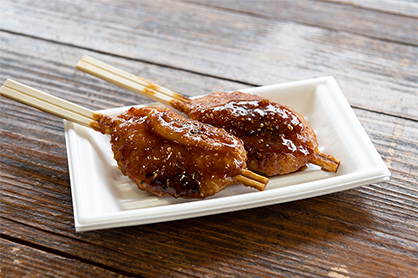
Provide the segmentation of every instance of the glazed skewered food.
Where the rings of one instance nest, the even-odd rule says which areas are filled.
[[[146,107],[142,108],[132,108],[120,115],[114,120],[108,116],[100,114],[95,114],[96,121],[91,124],[94,129],[111,136],[111,144],[115,159],[122,173],[136,183],[139,188],[153,193],[157,195],[170,195],[174,197],[191,198],[204,198],[213,195],[234,183],[246,179],[243,175],[252,175],[246,168],[247,155],[241,140],[221,129],[216,128],[180,116],[168,109]],[[260,190],[264,190],[265,184],[247,182],[247,184]]]
[[[242,140],[248,155],[247,165],[249,169],[269,176],[287,174],[304,168],[307,163],[319,165],[324,170],[337,172],[340,162],[337,158],[319,151],[315,133],[303,117],[292,109],[258,96],[237,92],[230,93],[222,92],[215,93],[199,98],[189,99],[162,87],[101,62],[85,55],[76,66],[80,70],[96,76],[112,83],[166,104],[186,114],[192,119],[224,129]]]
[[[167,109],[147,107],[139,108],[132,108],[113,119],[109,116],[100,114],[33,89],[11,80],[7,80],[0,91],[2,95],[92,128],[111,137],[111,146],[119,168],[123,174],[129,177],[139,188],[160,196],[167,195],[184,198],[197,198],[201,199],[215,194],[233,183],[240,182],[247,186],[263,191],[269,179],[258,175],[246,169],[247,156],[241,140],[221,129],[206,125],[200,122],[184,118]]]
[[[171,103],[172,107],[186,114],[192,119],[224,129],[242,140],[248,153],[248,168],[252,170],[269,176],[287,174],[298,170],[308,163],[316,164],[329,171],[336,172],[339,165],[339,160],[330,155],[322,153],[318,150],[316,135],[302,116],[289,107],[278,104],[258,96],[237,92],[230,93],[218,92],[202,97],[193,99],[188,102],[173,99]]]

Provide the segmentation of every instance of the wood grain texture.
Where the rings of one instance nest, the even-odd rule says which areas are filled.
[[[275,19],[281,21],[285,20],[315,26],[319,26],[323,28],[347,32],[385,40],[416,45],[418,42],[416,36],[417,29],[418,5],[407,1],[385,1],[385,3],[374,1],[317,1],[309,0],[297,1],[285,0],[272,2],[268,0],[264,0],[252,2],[248,1],[233,1],[211,0],[200,1],[186,0],[188,2],[193,2],[197,4],[203,4],[235,11],[248,13],[262,17]],[[396,12],[392,12],[396,5]]]
[[[413,0],[383,0],[379,1],[367,0],[325,0],[323,1],[339,3],[347,5],[352,5],[365,8],[379,11],[387,13],[397,14],[399,15],[413,17],[418,18],[418,3]]]
[[[121,1],[117,4],[91,0],[87,6],[80,2],[60,1],[59,5],[46,1],[35,7],[22,0],[7,2],[6,8],[1,11],[0,24],[4,30],[18,33],[136,60],[162,65],[251,85],[264,85],[331,75],[337,79],[351,106],[418,120],[418,86],[418,56],[417,47],[407,41],[400,43],[351,32],[349,28],[337,30],[290,21],[280,15],[272,19],[211,7],[174,1],[147,1],[139,5],[128,0]],[[411,23],[400,22],[390,35],[409,34],[415,38],[417,31],[416,18]],[[366,27],[370,31],[389,29],[382,26],[391,15],[382,14],[371,18],[382,18],[380,23],[363,24],[360,20],[352,20],[353,24]],[[249,1],[237,2],[223,2],[242,6],[260,13],[272,5],[256,5]],[[361,9],[346,5],[318,2],[318,5],[329,4],[349,10],[343,11],[353,16],[363,13]],[[300,17],[328,18],[337,21],[345,17],[340,14],[322,15],[312,11]]]
[[[11,242],[5,239],[0,239],[0,248],[2,255],[1,276],[4,277],[123,277],[123,276],[101,268],[90,264],[81,262],[75,259],[70,259],[56,255],[17,243]]]
[[[289,9],[290,15],[256,15],[266,8],[255,4],[252,13],[245,11],[253,1],[224,1],[230,7],[214,7],[215,1],[194,3],[187,1],[142,1],[140,6],[136,1],[89,1],[89,6],[81,1],[71,2],[61,1],[40,1],[36,6],[26,1],[6,1],[0,12],[0,80],[11,78],[95,110],[151,102],[146,99],[75,70],[74,65],[85,53],[180,93],[195,96],[221,90],[229,90],[333,74],[342,88],[361,123],[393,175],[389,181],[311,199],[224,214],[171,222],[79,233],[75,233],[63,124],[60,119],[4,98],[0,98],[0,213],[1,276],[16,277],[27,275],[46,277],[377,277],[414,277],[418,275],[418,179],[417,56],[417,47],[411,42],[394,42],[410,35],[398,34],[396,39],[386,39],[381,36],[395,31],[393,21],[386,30],[373,31],[381,22],[375,15],[387,13],[409,27],[411,16],[401,11],[390,12],[369,1],[361,4],[356,1],[318,1],[316,7],[309,8],[306,1],[299,2],[303,9]],[[367,17],[369,26],[356,26],[369,34],[355,34],[342,24],[339,30],[285,18],[298,15],[304,9],[314,9],[323,14],[328,11],[334,6],[339,14],[344,11],[354,18],[373,10]],[[319,15],[314,15],[308,20],[320,21]],[[282,5],[293,5],[288,1],[280,1]]]

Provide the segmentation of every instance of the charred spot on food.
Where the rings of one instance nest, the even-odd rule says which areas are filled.
[[[154,179],[154,182],[159,185],[164,185],[162,184],[167,183],[159,179]]]

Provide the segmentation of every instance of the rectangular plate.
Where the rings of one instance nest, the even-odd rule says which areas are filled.
[[[389,171],[371,142],[344,96],[333,77],[325,77],[314,79],[260,87],[243,90],[244,92],[263,96],[281,104],[290,106],[303,115],[317,135],[320,151],[331,154],[341,160],[341,165],[337,174],[321,171],[319,167],[311,165],[304,171],[282,176],[271,177],[265,191],[261,192],[236,184],[213,196],[202,200],[189,200],[155,196],[147,192],[138,190],[135,184],[121,174],[113,157],[108,137],[89,129],[65,120],[64,122],[73,202],[75,225],[76,231],[82,231],[163,222],[228,212],[286,202],[332,193],[386,180],[391,176]],[[125,107],[101,111],[115,117],[129,108]],[[151,106],[161,106],[159,103]]]

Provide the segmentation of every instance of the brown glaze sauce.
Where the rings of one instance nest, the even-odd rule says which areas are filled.
[[[144,189],[158,195],[170,195],[175,197],[202,198],[217,192],[235,181],[234,177],[240,173],[246,166],[246,153],[241,141],[237,138],[219,129],[214,128],[193,120],[183,118],[167,109],[151,108],[132,108],[119,116],[116,120],[110,122],[102,121],[101,127],[95,129],[101,131],[108,130],[111,136],[111,143],[115,158],[121,171],[137,184],[140,189]],[[212,184],[216,184],[217,188],[212,188]]]
[[[313,146],[309,136],[305,136],[304,131],[305,125],[292,109],[270,101],[265,99],[257,100],[244,100],[230,101],[225,104],[213,107],[202,104],[194,105],[189,114],[190,118],[218,127],[224,128],[228,132],[240,138],[243,142],[248,154],[249,160],[261,160],[270,153],[279,153],[282,155],[291,155],[297,157],[306,156],[313,152]]]

